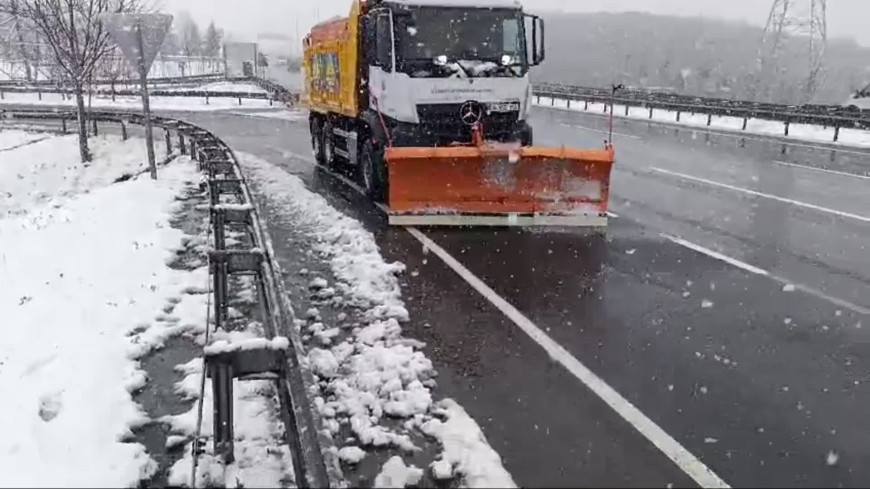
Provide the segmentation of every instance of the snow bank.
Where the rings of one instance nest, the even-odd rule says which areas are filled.
[[[336,436],[342,423],[349,427],[356,440],[344,440],[349,445],[360,445],[365,448],[393,446],[408,451],[416,451],[411,435],[434,420],[431,387],[435,373],[431,362],[421,350],[423,343],[403,337],[401,323],[409,320],[401,295],[397,274],[406,270],[403,264],[385,262],[372,234],[360,223],[331,207],[324,198],[308,190],[300,179],[269,163],[249,155],[239,154],[242,168],[261,193],[279,208],[278,219],[290,223],[313,240],[312,249],[329,264],[335,280],[335,288],[346,298],[345,302],[362,310],[365,323],[345,332],[345,337],[335,346],[311,349],[308,358],[311,369],[320,381],[322,397],[315,398],[315,405],[329,430]],[[466,445],[475,448],[457,466],[456,473],[464,478],[467,471],[477,483],[500,486],[511,478],[496,470],[497,453],[482,449],[487,444],[481,435],[476,438],[477,444],[466,441]],[[317,310],[311,310],[306,332],[316,336],[326,330]],[[452,402],[456,409],[451,412],[474,434],[480,434],[480,428]],[[448,429],[436,429],[438,425],[429,424],[429,432],[444,443],[456,443],[441,435],[454,433]],[[391,469],[399,470],[398,463],[394,462],[382,479],[386,485],[401,479]],[[405,419],[400,427],[393,428],[388,418]],[[315,279],[310,283],[316,289],[328,284]],[[485,469],[474,469],[479,464]],[[345,457],[353,455],[345,451]]]
[[[841,130],[838,144],[833,142],[834,129],[804,124],[791,124],[789,139],[836,144],[847,146],[870,147],[870,131],[847,129]],[[680,121],[676,122],[676,112],[660,109],[654,109],[652,119],[649,118],[649,108],[629,107],[628,117],[625,113],[626,107],[618,104],[614,106],[615,118],[624,118],[649,120],[702,128],[707,128],[707,114],[681,113]],[[739,117],[723,116],[713,116],[709,128],[737,132],[743,134],[771,136],[784,136],[784,123],[776,121],[753,119],[748,121],[746,130],[742,130],[743,119]],[[534,104],[546,108],[604,114],[605,104],[589,102],[587,111],[583,101],[573,101],[569,110],[567,100],[541,97],[539,102],[536,96]]]
[[[423,431],[439,440],[443,448],[442,459],[432,465],[433,474],[439,479],[444,479],[450,470],[463,474],[463,486],[471,488],[502,487],[517,487],[509,473],[503,468],[500,457],[489,445],[484,435],[476,423],[458,404],[451,400],[446,400],[439,403],[446,411],[447,420],[443,422],[436,419],[429,421],[422,427]]]
[[[133,358],[135,332],[148,328],[165,307],[180,296],[196,274],[171,269],[164,264],[183,239],[182,232],[169,226],[170,215],[176,210],[175,196],[199,178],[194,164],[181,160],[163,169],[159,181],[137,178],[110,185],[114,178],[125,171],[134,155],[144,160],[144,144],[130,154],[132,146],[101,147],[91,168],[74,171],[62,151],[70,150],[65,137],[2,154],[0,195],[15,189],[10,206],[7,198],[0,201],[6,212],[0,213],[0,314],[5,326],[0,348],[0,389],[3,399],[3,414],[0,418],[0,469],[4,486],[130,487],[153,474],[157,467],[140,444],[126,443],[132,429],[148,420],[130,394],[148,380]],[[66,190],[65,198],[56,200],[54,192]]]
[[[54,137],[10,151],[3,152],[0,169],[0,218],[25,214],[40,205],[62,205],[66,199],[110,184],[123,175],[131,175],[146,170],[148,160],[144,157],[145,145],[143,139],[133,138],[123,141],[118,136],[102,136],[89,139],[94,161],[86,166],[80,162],[77,136],[69,135],[61,137]],[[156,157],[161,160],[165,158],[165,148],[155,144]],[[1,136],[7,131],[0,131]]]
[[[273,107],[268,100],[242,98],[242,105],[240,106],[237,98],[217,97],[210,97],[207,102],[206,97],[165,97],[155,96],[150,98],[151,109],[157,111],[217,111],[235,109],[268,108]],[[74,99],[65,99],[59,94],[43,94],[40,101],[36,93],[9,93],[4,96],[4,100],[0,101],[0,108],[4,105],[37,105],[73,107],[75,103]],[[117,97],[113,102],[110,96],[95,96],[92,100],[92,106],[96,108],[117,108],[142,111],[141,97],[137,96],[131,97]]]
[[[416,485],[421,479],[423,474],[422,470],[413,466],[406,466],[403,460],[397,456],[392,456],[384,465],[381,471],[376,477],[374,484],[374,488],[389,488],[402,489],[410,485]]]

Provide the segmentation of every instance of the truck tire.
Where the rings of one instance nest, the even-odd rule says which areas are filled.
[[[324,123],[321,134],[322,134],[322,140],[321,145],[323,152],[323,163],[328,169],[332,170],[337,167],[337,158],[335,152],[335,143],[332,123],[328,119]]]
[[[388,185],[383,150],[375,149],[370,138],[366,137],[362,145],[360,159],[359,171],[362,183],[368,197],[375,202],[386,203]]]
[[[310,122],[310,131],[312,144],[312,148],[316,162],[322,165],[324,162],[324,157],[322,143],[322,138],[321,134],[322,130],[319,120],[313,117]]]

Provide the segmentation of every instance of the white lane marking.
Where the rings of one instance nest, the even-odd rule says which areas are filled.
[[[609,211],[608,210],[607,215],[608,217],[614,219],[618,219],[619,217],[616,213]]]
[[[779,276],[772,274],[765,270],[752,265],[727,256],[721,253],[677,237],[666,234],[662,234],[663,237],[679,245],[719,260],[754,274],[767,277],[783,285],[793,285],[795,289],[833,304],[863,315],[870,315],[870,309],[836,297],[831,296],[819,290],[806,285],[800,284]]]
[[[677,244],[725,262],[734,266],[758,275],[768,276],[770,274],[767,271],[712,250],[690,242],[683,239],[672,236],[663,233],[662,236]]]
[[[513,306],[500,296],[431,239],[414,227],[407,227],[407,231],[438,257],[463,279],[497,308],[537,343],[554,359],[597,395],[697,483],[702,487],[728,488],[728,484],[626,399],[590,370]]]
[[[693,176],[656,167],[651,167],[653,171],[677,177],[702,183],[709,185],[747,194],[761,197],[814,210],[860,221],[870,223],[870,217],[860,215],[816,205],[748,189]]]
[[[576,128],[593,132],[605,134],[609,134],[609,131],[576,124],[559,123],[564,127]],[[643,138],[636,135],[624,134],[626,133],[613,132],[613,135],[627,138],[639,140]]]
[[[870,176],[861,175],[845,172],[813,167],[806,165],[797,164],[783,161],[775,160],[774,163],[785,166],[794,167],[806,170],[819,172],[842,176],[846,177],[870,180]]]

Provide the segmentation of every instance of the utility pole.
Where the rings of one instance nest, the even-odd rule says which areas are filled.
[[[800,102],[808,103],[813,101],[817,93],[825,84],[825,76],[824,59],[827,47],[827,0],[774,0],[768,18],[762,38],[759,44],[755,79],[750,89],[750,97],[756,101],[772,101],[773,94],[778,92],[778,86],[782,81],[786,68],[781,65],[781,56],[786,46],[793,42],[797,43],[806,42],[807,47],[805,79],[800,91]]]

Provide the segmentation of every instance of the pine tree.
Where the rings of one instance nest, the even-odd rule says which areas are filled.
[[[203,49],[205,57],[206,56],[215,58],[219,56],[220,52],[222,37],[222,32],[216,28],[214,22],[211,22],[208,27],[206,32]]]

